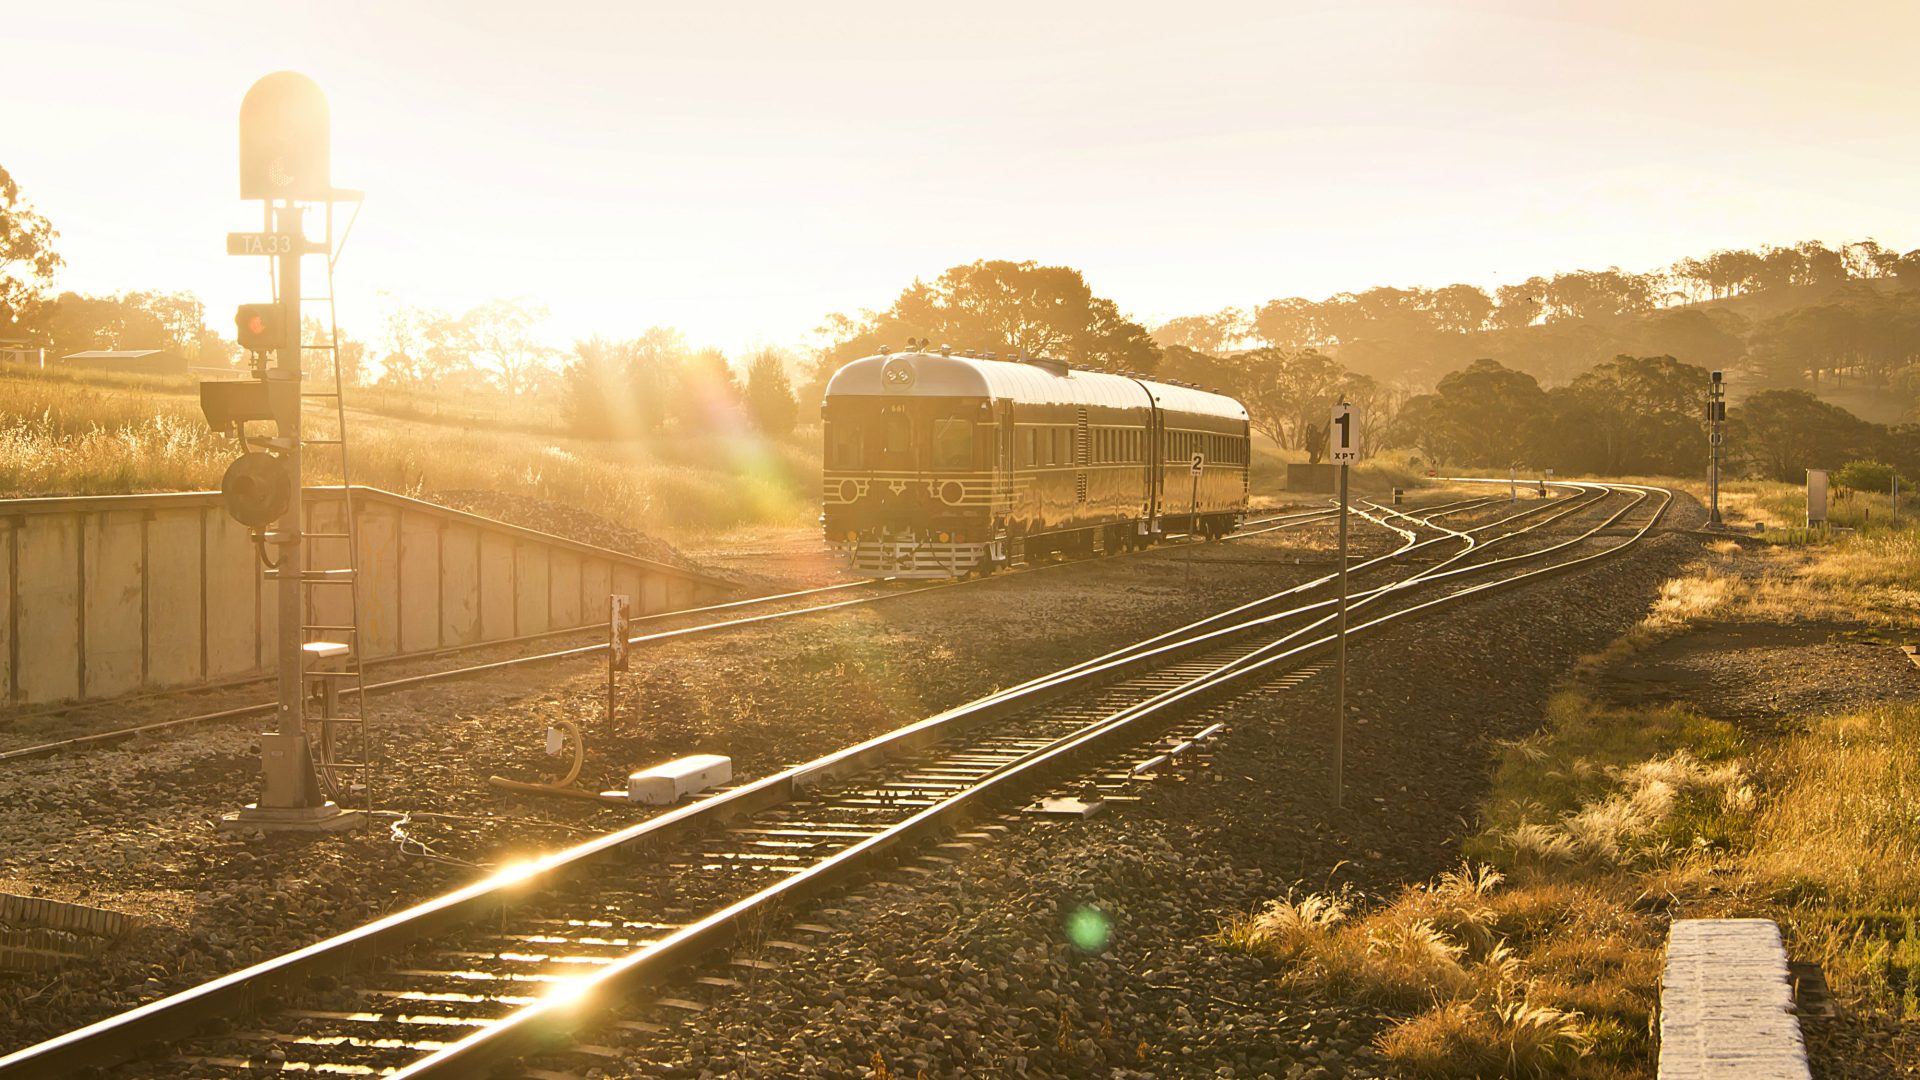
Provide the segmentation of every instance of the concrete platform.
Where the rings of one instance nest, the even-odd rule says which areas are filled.
[[[1682,919],[1671,925],[1660,1007],[1660,1049],[1657,1076],[1665,1080],[1809,1080],[1810,1073],[1799,1021],[1796,1015],[1786,954],[1777,924],[1765,919]]]

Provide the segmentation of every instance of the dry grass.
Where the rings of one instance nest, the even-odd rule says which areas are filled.
[[[1821,963],[1845,1008],[1903,1020],[1920,1016],[1920,704],[1895,702],[1847,714],[1804,717],[1784,729],[1750,732],[1679,706],[1615,708],[1598,703],[1592,685],[1601,670],[1706,621],[1789,622],[1809,618],[1911,628],[1920,609],[1920,530],[1878,528],[1808,546],[1709,545],[1705,558],[1665,586],[1643,623],[1579,669],[1572,687],[1552,697],[1541,731],[1501,746],[1479,833],[1465,844],[1471,864],[1366,913],[1343,898],[1296,896],[1228,926],[1221,941],[1283,960],[1288,989],[1407,1013],[1378,1043],[1403,1074],[1435,1077],[1552,1076],[1611,1078],[1648,1075],[1665,923],[1670,916],[1767,916],[1781,923],[1792,955]]]
[[[1468,1001],[1455,1001],[1429,1011],[1391,1030],[1379,1043],[1387,1059],[1419,1076],[1468,1079],[1488,1077],[1537,1077],[1564,1075],[1565,1067],[1592,1044],[1576,1015],[1556,1009],[1519,1002],[1490,1006]]]
[[[1406,889],[1395,901],[1363,917],[1353,917],[1345,899],[1321,894],[1291,895],[1254,914],[1231,920],[1218,937],[1221,944],[1286,962],[1283,986],[1291,992],[1324,996],[1409,1012],[1411,1017],[1382,1036],[1379,1049],[1397,1066],[1417,1075],[1448,1077],[1560,1075],[1577,1058],[1592,1067],[1584,1074],[1605,1077],[1612,1066],[1644,1055],[1652,999],[1643,989],[1656,943],[1644,929],[1620,921],[1616,900],[1597,888],[1559,885],[1507,888],[1503,875],[1487,866],[1465,865],[1431,883]]]
[[[790,440],[769,440],[747,431],[628,443],[590,443],[477,420],[466,413],[449,413],[449,423],[364,413],[350,395],[354,482],[431,499],[436,491],[486,489],[535,496],[583,508],[644,531],[685,539],[747,524],[805,525],[817,512],[818,450],[807,431]],[[208,430],[186,385],[140,378],[92,381],[12,374],[0,375],[0,497],[213,489],[236,452],[232,443]],[[338,482],[335,456],[317,449],[306,461],[309,482]],[[328,411],[312,407],[306,421],[312,434],[329,435],[335,427]]]

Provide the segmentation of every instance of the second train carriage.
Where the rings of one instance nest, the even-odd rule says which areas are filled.
[[[825,451],[823,519],[826,535],[861,572],[909,577],[956,576],[1050,553],[1096,554],[1151,544],[1167,533],[1223,534],[1233,527],[1246,505],[1249,428],[1245,408],[1232,398],[1188,387],[1039,360],[1004,361],[942,352],[880,354],[846,364],[829,381],[823,406]]]

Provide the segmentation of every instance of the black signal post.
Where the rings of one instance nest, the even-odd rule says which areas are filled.
[[[1709,528],[1718,528],[1723,526],[1719,503],[1719,486],[1722,449],[1724,437],[1723,427],[1726,416],[1725,387],[1722,371],[1716,370],[1711,372],[1708,400],[1708,411],[1710,450],[1709,485],[1710,503]]]

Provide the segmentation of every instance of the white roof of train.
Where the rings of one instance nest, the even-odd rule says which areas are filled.
[[[979,397],[1039,404],[1099,405],[1122,408],[1146,408],[1149,393],[1153,402],[1165,410],[1246,420],[1246,409],[1234,398],[1206,391],[1093,370],[1075,369],[1055,364],[978,359],[923,352],[906,352],[871,356],[850,362],[834,373],[826,389],[827,396]],[[889,364],[895,376],[888,378]]]

